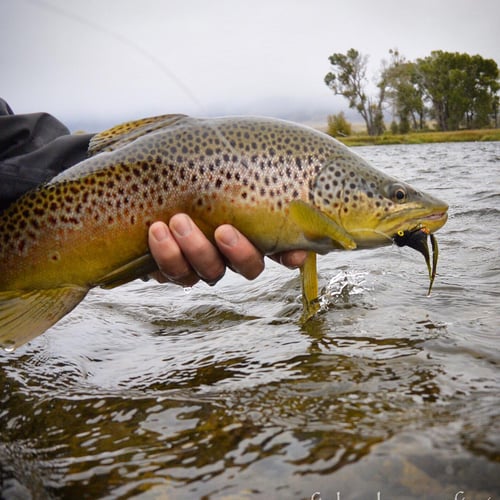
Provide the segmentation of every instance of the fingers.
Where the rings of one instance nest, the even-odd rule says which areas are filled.
[[[152,255],[158,266],[159,271],[151,275],[160,282],[171,281],[184,286],[193,286],[199,279],[185,259],[179,247],[167,225],[162,222],[155,222],[150,226],[148,243]]]
[[[225,272],[225,265],[218,251],[202,232],[186,214],[177,214],[170,219],[169,226],[184,257],[197,275],[211,285],[221,279]]]
[[[201,279],[210,284],[214,284],[221,279],[225,272],[226,264],[241,275],[250,280],[255,279],[264,269],[264,258],[258,249],[243,235],[234,227],[226,224],[217,228],[214,234],[216,246],[211,243],[194,223],[190,217],[184,214],[177,214],[170,219],[169,226],[162,222],[154,222],[149,229],[149,246],[153,257],[158,265],[159,271],[151,275],[160,282],[170,281],[186,287],[192,286]],[[296,268],[302,265],[306,256],[306,251],[289,251],[271,256],[274,260],[290,268]]]
[[[264,269],[264,259],[262,254],[236,229],[233,226],[225,224],[217,228],[214,234],[216,243],[221,253],[225,256],[233,270],[250,280],[255,279]]]
[[[224,275],[225,265],[219,253],[187,215],[183,214],[178,214],[172,217],[169,227],[162,222],[156,222],[151,225],[149,232],[149,242],[150,250],[159,268],[161,275],[155,274],[154,277],[161,281],[165,281],[162,277],[169,281],[185,286],[193,286],[200,278],[209,283],[215,283]]]
[[[307,251],[301,250],[293,250],[291,251],[283,252],[269,256],[274,260],[279,263],[291,269],[296,269],[300,267],[304,264],[307,255]]]

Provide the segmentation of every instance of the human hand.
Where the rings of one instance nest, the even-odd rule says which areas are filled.
[[[222,225],[217,228],[214,234],[216,246],[211,243],[189,217],[184,214],[177,214],[171,218],[168,226],[162,222],[154,222],[149,229],[149,244],[150,250],[160,270],[151,275],[160,282],[172,282],[187,287],[192,286],[201,279],[209,284],[214,284],[223,277],[227,264],[235,271],[250,280],[254,279],[264,270],[264,257],[237,229],[230,225]],[[293,268],[299,267],[305,260],[306,251],[290,251],[271,256],[274,260],[288,267]]]

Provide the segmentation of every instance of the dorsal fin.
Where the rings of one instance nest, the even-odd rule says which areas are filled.
[[[170,126],[187,117],[187,115],[179,114],[169,114],[159,116],[146,118],[127,122],[118,125],[94,135],[90,141],[88,151],[89,157],[102,152],[115,150],[133,141],[139,137],[146,134],[159,129]]]

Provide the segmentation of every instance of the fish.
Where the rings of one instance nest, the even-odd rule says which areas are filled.
[[[307,250],[307,258],[300,271],[305,322],[319,310],[316,255],[338,250],[352,250],[390,245],[398,235],[423,231],[431,235],[446,223],[448,207],[446,203],[380,171],[331,136],[303,125],[273,118],[236,116],[209,118],[196,118],[180,114],[168,114],[124,123],[94,135],[89,143],[88,158],[63,172],[47,183],[23,195],[0,215],[0,346],[10,351],[41,334],[75,308],[93,287],[112,288],[147,275],[157,269],[148,248],[148,228],[156,220],[168,221],[175,213],[187,213],[212,242],[215,228],[225,223],[234,225],[265,255],[296,249]],[[399,237],[400,245],[415,243],[412,238]]]

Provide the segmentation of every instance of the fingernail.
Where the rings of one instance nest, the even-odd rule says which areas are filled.
[[[228,227],[224,227],[224,230],[219,232],[219,241],[227,246],[232,247],[233,247],[237,244],[239,237],[238,233],[237,232],[233,227],[229,226]]]
[[[175,233],[176,236],[184,237],[190,234],[192,230],[192,224],[190,219],[186,215],[180,214],[174,217],[176,218],[171,219],[170,226],[171,230]]]
[[[157,242],[160,242],[166,240],[169,236],[169,234],[167,226],[163,223],[156,223],[151,227],[151,231],[152,235]]]
[[[210,286],[214,286],[223,278],[225,273],[225,268],[221,275],[216,278],[212,280],[205,280],[206,283]]]

